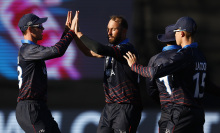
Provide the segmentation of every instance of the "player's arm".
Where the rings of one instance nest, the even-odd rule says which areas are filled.
[[[74,28],[75,27],[71,27],[70,29],[64,37],[59,40],[55,45],[50,47],[46,47],[38,45],[30,45],[25,48],[23,52],[23,57],[27,60],[45,60],[54,58],[63,56],[67,49],[71,41],[72,41],[75,34],[73,30]],[[75,19],[71,20],[74,21],[74,20]]]
[[[87,48],[81,40],[76,36],[74,36],[74,40],[75,40],[77,46],[80,50],[81,51],[85,54],[84,55],[91,57],[102,58],[105,56],[98,54]]]
[[[67,34],[71,27],[72,21],[72,11],[68,11],[67,16],[66,23],[65,24],[65,28],[63,33],[61,37],[62,38]]]
[[[177,54],[173,56],[175,57],[170,57],[170,60],[165,64],[167,65],[161,64],[159,65],[154,67],[148,66],[144,67],[143,65],[138,64],[136,60],[136,56],[130,52],[127,52],[125,56],[124,54],[124,58],[127,60],[128,64],[131,68],[131,70],[139,74],[144,77],[147,77],[151,79],[155,78],[163,77],[163,76],[172,74],[172,73],[181,69],[188,65],[188,60],[183,59],[186,58],[188,57],[184,57],[184,55],[180,53],[181,54]]]
[[[38,45],[29,45],[23,49],[21,50],[25,50],[22,53],[25,60],[46,60],[54,58],[63,56],[67,49],[70,43],[73,39],[74,33],[71,29],[62,39],[53,46],[49,47],[46,47]]]
[[[100,55],[111,56],[115,57],[113,56],[115,56],[115,52],[114,48],[110,47],[111,46],[106,46],[96,41],[91,39],[88,37],[84,35],[83,35],[79,37],[81,42],[89,49]]]
[[[160,103],[159,92],[156,82],[156,81],[157,80],[153,79],[146,78],[147,88],[147,92],[150,97],[158,103]],[[151,58],[148,64],[148,66],[153,66],[157,65],[155,63],[156,57],[157,59],[158,54],[152,57]]]
[[[93,55],[92,55],[93,57],[95,52],[98,55],[109,56],[116,57],[117,59],[118,54],[116,53],[121,52],[116,48],[104,45],[96,41],[91,39],[88,37],[84,35],[83,34],[83,33],[79,31],[78,20],[78,16],[79,12],[76,12],[77,16],[76,14],[77,19],[75,20],[77,20],[75,24],[75,29],[74,29],[76,34],[78,38],[79,39],[75,38],[73,39],[76,41],[77,45],[84,54],[86,55],[90,54],[91,55],[93,51]],[[95,57],[97,57],[96,55]]]
[[[82,44],[77,43],[77,45],[80,49],[80,47],[85,47],[85,49],[88,49],[86,50],[94,53],[93,55],[93,57],[95,53],[96,54],[99,56],[101,55],[106,56],[111,56],[116,58],[117,59],[123,59],[122,55],[121,54],[121,50],[119,49],[115,46],[107,46],[100,43],[96,41],[91,39],[88,37],[84,35],[80,32],[80,34],[78,31],[78,34],[76,32],[77,37],[78,35],[79,40],[79,42]],[[95,57],[97,57],[96,55]],[[76,39],[75,40],[76,42]]]
[[[87,48],[81,40],[75,35],[74,38],[75,42],[77,46],[84,55],[91,57],[95,57],[100,58],[105,57],[103,56],[98,54]],[[79,32],[78,19],[79,11],[76,11],[75,17],[74,18],[71,24],[71,26],[74,30],[74,31],[78,33]]]
[[[135,54],[132,54],[130,51],[126,53],[127,54],[123,56],[127,61],[129,66],[131,67],[132,71],[133,71],[139,74],[144,77],[149,77],[151,80],[152,76],[152,71],[153,73],[152,67],[144,67],[143,65],[137,64],[137,60]]]

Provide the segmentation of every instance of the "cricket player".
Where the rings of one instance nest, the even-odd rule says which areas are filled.
[[[174,26],[174,30],[175,34],[176,44],[183,47],[171,56],[162,58],[160,59],[167,60],[163,63],[156,66],[150,66],[144,67],[136,63],[136,56],[129,51],[124,58],[127,59],[129,65],[134,72],[136,72],[145,77],[148,77],[153,80],[159,80],[164,83],[164,85],[166,88],[167,93],[160,92],[161,110],[161,117],[159,123],[160,133],[203,133],[203,127],[205,119],[204,111],[203,106],[203,98],[205,89],[206,81],[207,65],[206,58],[198,48],[198,43],[193,41],[197,30],[197,26],[195,21],[190,17],[180,17]],[[165,76],[172,75],[172,84],[169,83],[170,79]]]
[[[78,46],[84,54],[91,57],[95,57],[99,58],[103,57],[105,58],[104,67],[104,83],[103,83],[105,95],[105,100],[106,104],[104,108],[102,113],[97,131],[97,133],[136,133],[141,117],[142,107],[140,92],[138,81],[138,74],[132,71],[131,70],[123,56],[126,52],[130,51],[137,56],[137,52],[134,47],[129,41],[126,35],[128,27],[127,21],[121,16],[111,16],[109,22],[107,26],[108,45],[101,44],[96,41],[91,39],[79,31],[78,18],[75,26],[75,32],[77,37],[74,38]],[[95,88],[89,88],[94,90],[95,92]]]
[[[67,32],[65,32],[60,40],[53,46],[49,47],[45,47],[38,44],[38,41],[44,39],[42,34],[44,30],[43,24],[47,21],[48,17],[41,18],[34,14],[30,13],[24,15],[19,21],[18,25],[24,37],[24,40],[21,40],[22,45],[19,50],[18,57],[18,74],[19,88],[19,92],[17,100],[16,115],[17,122],[26,133],[60,133],[58,125],[52,116],[50,111],[47,106],[47,71],[45,61],[51,59],[55,58],[60,57],[64,54],[73,38],[74,34],[73,27],[69,27],[72,20],[72,13],[73,12],[69,11],[67,17],[66,26]]]

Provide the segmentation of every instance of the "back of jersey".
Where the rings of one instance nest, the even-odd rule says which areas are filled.
[[[173,104],[173,94],[172,94],[175,89],[173,78],[173,74],[169,74],[159,78],[150,80],[149,85],[148,92],[150,96],[156,100],[159,98],[161,104],[161,108],[166,107],[172,106]],[[152,57],[149,62],[148,66],[153,67],[159,66],[162,65],[167,65],[165,64],[169,61],[170,57],[174,56],[177,53],[178,49],[174,49],[170,50],[164,51]],[[158,95],[159,93],[159,97]]]
[[[180,51],[184,56],[183,64],[180,67],[184,68],[182,69],[173,74],[173,85],[175,89],[172,92],[172,97],[173,97],[172,101],[174,105],[181,105],[194,107],[203,108],[203,99],[205,87],[206,73],[207,63],[205,58],[203,54],[196,48],[190,47],[186,47],[188,48],[185,48]]]
[[[157,93],[157,88],[158,88],[161,106],[161,108],[169,108],[175,106],[184,106],[197,107],[202,108],[204,102],[202,101],[204,93],[205,85],[206,69],[207,65],[206,60],[202,53],[196,48],[190,47],[186,47],[188,48],[184,48],[177,52],[177,50],[171,50],[162,52],[155,56],[151,58],[148,66],[152,66],[154,67],[161,66],[163,69],[156,71],[165,73],[155,79],[152,79],[150,85],[150,93],[153,97],[153,93]]]

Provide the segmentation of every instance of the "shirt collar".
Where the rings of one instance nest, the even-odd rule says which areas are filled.
[[[169,45],[171,46],[167,46],[163,47],[162,51],[164,51],[176,49],[181,49],[181,46],[175,45]]]
[[[38,45],[37,44],[29,40],[23,39],[25,40],[21,40],[22,43],[26,43],[34,45]]]
[[[127,44],[129,41],[127,37],[125,40],[124,40],[120,43],[117,45]]]
[[[187,47],[196,48],[198,47],[198,43],[196,42],[193,43],[189,45],[184,46],[183,48],[189,48]]]

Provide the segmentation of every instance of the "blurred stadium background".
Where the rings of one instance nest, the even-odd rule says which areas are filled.
[[[21,44],[22,35],[17,26],[18,21],[23,14],[32,12],[41,17],[49,17],[48,21],[44,24],[45,29],[44,34],[44,38],[41,42],[42,45],[47,46],[54,45],[61,37],[66,19],[67,10],[75,11],[80,10],[79,22],[81,31],[92,38],[104,44],[107,43],[106,27],[109,20],[109,16],[116,14],[124,16],[129,24],[128,37],[140,53],[140,63],[146,65],[151,56],[161,51],[164,44],[159,43],[156,38],[156,34],[164,33],[164,29],[167,25],[175,23],[177,19],[183,16],[189,16],[194,18],[198,25],[198,34],[196,40],[199,44],[199,48],[203,51],[207,58],[210,72],[210,78],[216,85],[220,86],[220,51],[219,39],[220,33],[220,1],[212,0],[207,1],[203,0],[186,0],[182,1],[170,0],[80,0],[0,0],[0,7],[0,89],[1,93],[0,104],[0,133],[23,133],[16,121],[15,116],[16,99],[18,94],[17,67],[17,56],[18,50]],[[95,133],[101,112],[104,105],[104,94],[102,86],[103,68],[103,59],[95,59],[84,56],[72,42],[64,57],[47,61],[47,66],[49,79],[48,90],[48,105],[51,110],[63,133]],[[149,98],[146,93],[146,88],[145,79],[141,77],[141,87],[144,109],[141,122],[137,133],[158,133],[158,129],[157,122],[160,116],[160,106]],[[220,98],[207,93],[205,99],[206,121],[204,128],[205,133],[220,133]]]

